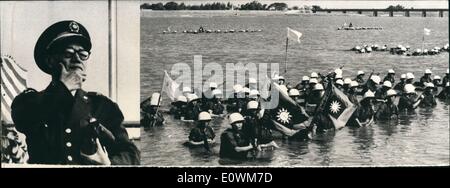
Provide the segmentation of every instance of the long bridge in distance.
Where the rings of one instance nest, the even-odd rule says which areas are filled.
[[[330,13],[335,12],[343,12],[341,13],[355,12],[359,14],[361,14],[364,12],[373,12],[373,17],[377,17],[379,12],[388,12],[390,17],[394,17],[394,12],[404,12],[404,16],[406,17],[410,17],[410,13],[413,12],[420,12],[422,13],[422,17],[427,17],[427,12],[438,12],[438,16],[440,17],[444,17],[444,12],[448,12],[450,10],[448,9],[440,9],[436,8],[428,9],[417,9],[412,8],[408,9],[395,10],[385,9],[328,9],[312,10],[313,13],[322,12]]]

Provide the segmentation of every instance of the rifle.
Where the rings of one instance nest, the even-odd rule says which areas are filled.
[[[374,72],[373,68],[369,76],[366,81],[363,85],[363,86],[367,88],[367,86],[368,82],[374,73]]]
[[[315,121],[317,118],[317,112],[320,112],[324,110],[325,106],[325,105],[329,99],[329,98],[331,95],[333,87],[331,80],[329,80],[326,90],[326,92],[323,97],[320,103],[316,108],[314,111],[314,115],[313,119],[312,119],[310,124],[309,129],[312,129],[313,126],[312,126]],[[327,78],[330,79],[330,77]]]

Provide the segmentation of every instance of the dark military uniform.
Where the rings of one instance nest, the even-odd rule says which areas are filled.
[[[191,140],[195,142],[200,142],[205,140],[205,138],[210,139],[212,139],[211,140],[215,138],[215,134],[213,130],[210,126],[207,126],[204,128],[203,129],[197,126],[198,127],[193,128],[190,132],[189,136],[189,140]]]
[[[400,95],[401,93],[399,91],[403,92],[405,84],[406,83],[402,80],[394,86],[394,90],[396,90]]]
[[[196,105],[191,102],[188,103],[186,108],[185,115],[184,113],[185,120],[192,120],[196,121],[198,118],[199,113],[203,111],[201,107],[200,101],[197,101]]]
[[[185,116],[183,116],[183,112],[184,112],[186,107],[186,103],[181,102],[177,101],[179,102],[173,102],[171,107],[170,110],[170,114],[172,114],[173,115],[175,119],[182,119],[180,118]]]
[[[369,79],[365,85],[363,87],[363,91],[362,89],[361,93],[365,93],[369,90],[371,90],[373,92],[377,91],[378,89],[376,85],[373,81]]]
[[[236,94],[235,94],[227,100],[227,112],[230,113],[237,112],[241,113],[246,107],[248,100],[245,98],[238,98],[240,97]]]
[[[450,81],[449,78],[449,74],[447,74],[443,77],[441,86],[444,87],[446,86],[447,82],[449,82]]]
[[[435,107],[437,105],[435,97],[433,93],[428,91],[426,91],[423,93],[424,97],[419,104],[419,107],[423,108],[430,107]]]
[[[218,115],[223,114],[224,108],[224,107],[220,100],[214,97],[213,98],[207,101],[206,104],[206,108],[202,108],[206,111],[208,110],[212,110],[212,114],[214,114]]]
[[[378,120],[389,120],[394,119],[398,117],[398,108],[395,104],[390,101],[386,102],[380,103],[378,109],[375,115],[375,118]]]
[[[388,89],[387,87],[382,87],[376,91],[375,94],[375,98],[378,99],[385,99],[387,97],[387,93]]]
[[[424,83],[431,83],[432,81],[432,80],[431,76],[425,75],[421,77],[420,82],[420,86],[424,86]]]
[[[246,158],[247,160],[248,151],[237,152],[234,147],[241,147],[248,146],[250,143],[250,138],[242,131],[237,131],[231,128],[227,128],[221,135],[220,156],[220,158],[241,159],[245,160]]]
[[[406,110],[411,112],[414,111],[414,103],[416,103],[417,102],[416,97],[417,99],[417,95],[402,95],[399,100],[398,106],[398,110],[400,111],[404,111]]]
[[[360,104],[350,118],[346,125],[347,126],[359,126],[356,121],[356,119],[357,117],[361,124],[369,121],[373,118],[375,113],[373,109],[371,104],[369,103],[367,99],[363,99]]]
[[[95,93],[88,93],[80,89],[76,93],[74,97],[61,81],[53,81],[44,91],[38,92],[34,90],[28,90],[15,98],[12,104],[12,118],[18,130],[26,135],[30,157],[29,163],[50,164],[91,164],[80,156],[80,149],[90,147],[84,144],[90,135],[86,135],[87,131],[90,127],[90,120],[94,118],[109,131],[113,134],[113,138],[107,139],[104,137],[99,137],[100,143],[105,146],[112,164],[140,164],[139,149],[129,140],[127,132],[122,123],[124,117],[117,104],[106,97]]]
[[[383,82],[386,81],[390,81],[393,85],[395,83],[395,79],[393,75],[391,74],[389,74],[384,77]]]
[[[365,76],[361,75],[358,75],[355,79],[358,83],[360,85],[364,84],[365,82],[363,78]]]
[[[140,122],[144,127],[161,126],[163,126],[165,120],[163,115],[159,110],[157,113],[156,108],[157,107],[151,106],[149,106],[142,108],[143,112],[144,112],[143,117]]]
[[[437,95],[437,99],[438,98],[442,100],[448,100],[449,98],[450,91],[450,87],[446,87]]]

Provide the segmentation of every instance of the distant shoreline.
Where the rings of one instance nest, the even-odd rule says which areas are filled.
[[[141,9],[141,16],[150,15],[153,13],[174,13],[174,17],[181,16],[177,14],[193,14],[189,16],[194,16],[214,14],[223,14],[231,16],[269,16],[273,15],[278,16],[355,16],[370,17],[374,17],[369,12],[361,14],[350,12],[346,13],[342,13],[336,12],[330,13],[318,12],[320,13],[305,12],[301,12],[289,10],[285,11],[263,10],[159,10]],[[385,12],[386,13],[379,13],[378,17],[389,17],[389,13]],[[437,13],[432,13],[426,18],[438,18]],[[415,18],[420,17],[420,13],[411,13],[411,17]],[[395,13],[393,17],[406,17],[401,13]],[[444,19],[448,17],[446,13]]]

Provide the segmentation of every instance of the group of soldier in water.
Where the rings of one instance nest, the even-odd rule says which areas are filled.
[[[234,94],[226,99],[216,83],[210,83],[210,89],[202,93],[200,97],[188,87],[183,88],[183,95],[178,96],[171,106],[169,113],[182,121],[192,121],[196,123],[196,127],[191,130],[188,138],[190,146],[202,146],[209,150],[209,145],[215,142],[215,133],[209,124],[214,116],[224,116],[226,111],[231,128],[226,129],[220,136],[220,158],[245,159],[250,151],[278,148],[271,131],[276,130],[282,133],[283,137],[294,138],[300,134],[302,139],[310,139],[312,132],[335,130],[333,126],[323,118],[316,118],[308,126],[307,121],[299,125],[286,128],[288,131],[278,128],[267,122],[268,117],[261,106],[261,101],[265,100],[257,89],[257,79],[249,78],[247,86],[238,85],[233,86]],[[432,76],[431,70],[426,69],[419,81],[415,81],[414,73],[401,74],[400,81],[396,81],[396,73],[393,69],[389,70],[383,79],[377,74],[372,73],[366,80],[364,71],[358,71],[355,79],[343,78],[342,69],[338,68],[333,72],[325,76],[313,71],[310,76],[303,76],[302,81],[294,86],[287,84],[285,78],[277,75],[271,80],[280,86],[279,88],[295,101],[300,109],[308,117],[322,114],[316,110],[324,95],[326,89],[332,84],[346,95],[357,108],[345,126],[370,126],[375,121],[396,121],[400,113],[413,113],[417,107],[427,108],[436,106],[436,97],[448,102],[450,90],[449,81],[449,69],[441,80],[439,75]],[[150,98],[141,103],[143,115],[141,122],[144,127],[164,125],[164,117],[158,109],[160,102],[160,93],[154,93]],[[315,129],[311,128],[315,125]]]

